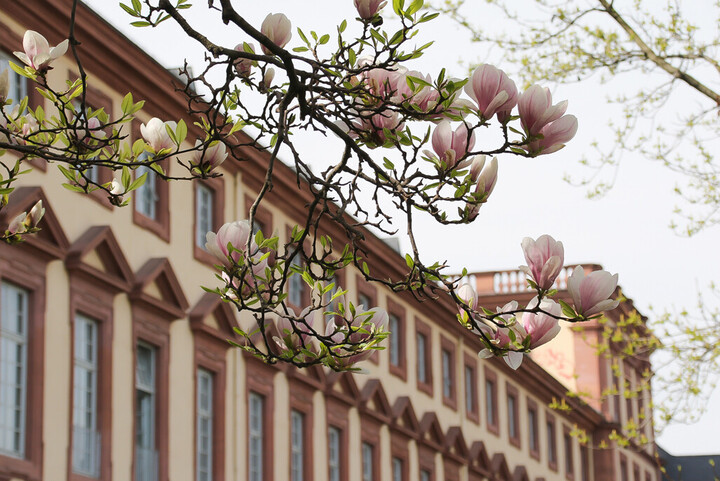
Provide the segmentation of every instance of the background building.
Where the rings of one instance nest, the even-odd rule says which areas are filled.
[[[198,286],[215,284],[213,260],[203,249],[205,231],[244,217],[264,177],[266,153],[247,148],[241,159],[225,161],[222,179],[168,184],[150,178],[127,208],[114,208],[100,195],[83,196],[62,188],[63,177],[54,167],[34,162],[35,171],[24,176],[0,217],[1,226],[42,198],[47,210],[41,233],[19,246],[0,246],[0,480],[286,480],[419,481],[512,480],[659,480],[654,458],[649,392],[600,400],[610,387],[633,387],[649,364],[647,359],[630,359],[613,369],[614,356],[597,356],[593,344],[601,339],[601,327],[590,325],[583,334],[569,329],[515,372],[498,359],[478,360],[478,341],[455,321],[455,307],[446,299],[418,304],[411,297],[366,284],[360,275],[346,269],[339,280],[353,302],[387,308],[393,333],[386,348],[366,364],[368,375],[352,375],[265,365],[226,344],[242,317]],[[127,90],[147,102],[140,118],[188,119],[183,101],[172,88],[173,76],[80,3],[75,28],[91,83],[86,95],[90,106],[116,112]],[[28,0],[0,3],[0,63],[20,47],[25,29],[40,31],[54,45],[66,37],[70,0]],[[304,213],[305,192],[297,190],[293,170],[281,166],[275,171],[274,188],[257,217],[264,232],[277,232],[282,240]],[[510,298],[529,299],[516,272],[475,274],[483,305],[503,304]],[[633,418],[649,440],[643,447],[592,449]],[[406,262],[382,240],[368,235],[372,263],[390,274],[402,272]],[[77,76],[69,56],[54,63],[48,79],[56,87]],[[44,100],[12,73],[15,91],[29,94],[34,105]],[[633,309],[628,301],[611,314],[614,323]],[[588,404],[566,395],[568,388],[587,392]],[[551,410],[548,405],[563,400],[571,410]],[[576,433],[586,431],[591,442],[581,446]],[[306,296],[300,283],[291,296]],[[137,137],[137,125],[130,130],[130,141]],[[99,169],[97,176],[112,175]]]

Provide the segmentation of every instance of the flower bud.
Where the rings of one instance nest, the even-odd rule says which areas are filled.
[[[354,3],[360,17],[365,20],[368,20],[374,17],[380,9],[381,9],[385,6],[387,2],[382,0],[354,0]]]
[[[39,200],[33,207],[28,215],[28,224],[33,227],[37,227],[38,224],[44,215],[45,209],[42,204],[42,200]]]
[[[190,161],[193,166],[198,167],[205,165],[205,166],[209,166],[209,171],[217,167],[224,162],[228,155],[225,144],[219,141],[212,141],[205,149],[203,146],[203,142],[197,139],[194,150]]]
[[[168,133],[166,127],[167,124],[174,132],[178,125],[172,121],[164,122],[154,116],[147,124],[142,124],[140,128],[141,134],[144,139],[153,150],[155,152],[165,149],[172,148],[175,144]]]
[[[517,89],[515,83],[501,70],[491,65],[483,64],[478,67],[473,73],[469,81],[464,88],[465,92],[476,102],[478,109],[484,119],[489,120],[497,113],[500,121],[504,121],[508,118],[510,113],[517,103]]]
[[[453,132],[449,122],[445,120],[439,123],[435,129],[432,136],[432,145],[433,149],[441,161],[445,162],[448,169],[452,169],[457,165],[458,161],[467,155],[474,145],[475,140],[474,133],[468,138],[468,129],[463,123]]]
[[[235,61],[234,66],[239,76],[246,78],[250,76],[251,71],[254,61],[250,59],[244,58],[240,58]],[[255,53],[255,48],[253,44],[242,43],[235,46],[235,50],[241,52]]]
[[[291,28],[292,29],[291,23],[285,15],[281,13],[275,14],[268,14],[261,26],[261,32],[271,41],[280,48],[282,48],[288,43],[292,36]],[[272,54],[264,45],[262,48],[263,52],[268,55]]]
[[[567,281],[567,287],[573,299],[575,309],[578,314],[586,318],[607,310],[611,310],[615,308],[619,305],[619,301],[610,299],[617,286],[618,278],[618,274],[612,275],[606,271],[602,270],[592,272],[586,276],[582,266],[577,266]]]
[[[10,234],[21,234],[27,231],[27,226],[26,228],[25,222],[27,215],[26,211],[18,215],[9,223],[8,230]]]

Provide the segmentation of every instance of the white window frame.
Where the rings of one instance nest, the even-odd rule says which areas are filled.
[[[135,481],[156,481],[158,474],[158,455],[156,447],[156,422],[155,415],[157,399],[156,393],[157,387],[157,347],[141,342],[137,345],[136,368],[135,377],[136,381],[135,386],[136,401],[135,430]],[[141,349],[149,352],[149,368],[147,374],[147,380],[142,378],[141,369]],[[141,406],[140,399],[141,393],[146,396],[142,399],[148,401]]]
[[[341,477],[341,463],[340,454],[342,430],[334,426],[328,426],[328,453],[329,475],[329,481],[340,481]]]
[[[140,187],[135,190],[135,211],[152,220],[157,220],[157,207],[159,196],[157,190],[157,173],[152,169],[145,166],[141,166],[136,171],[136,179],[147,173],[145,181]]]
[[[197,410],[196,414],[197,418],[196,443],[196,481],[213,481],[213,475],[213,393],[214,377],[212,373],[205,369],[199,368],[197,371]]]
[[[0,302],[0,437],[0,454],[21,458],[25,457],[27,402],[27,361],[29,317],[29,302],[30,292],[13,284],[3,281],[0,286],[1,295]]]
[[[304,481],[304,427],[305,417],[302,412],[295,410],[291,410],[291,449],[290,464],[291,472],[290,481]]]
[[[98,372],[99,368],[98,353],[98,339],[99,323],[93,319],[78,313],[75,317],[74,330],[74,349],[73,353],[74,361],[73,384],[73,427],[72,466],[73,472],[89,477],[96,478],[100,476],[100,434],[98,430]]]
[[[0,51],[0,74],[7,69],[9,82],[8,89],[8,98],[12,99],[11,108],[19,104],[22,99],[28,95],[28,85],[27,80],[16,73],[10,67],[9,62],[11,61],[17,65],[21,63],[17,59],[2,51]]]
[[[374,467],[374,446],[367,442],[363,442],[361,450],[362,462],[362,481],[374,481],[373,471]]]
[[[263,481],[263,458],[264,452],[263,448],[264,438],[264,420],[263,418],[265,397],[254,392],[249,392],[248,409],[249,414],[248,425],[248,448],[249,456],[248,461],[249,481]]]
[[[214,211],[215,191],[206,185],[198,182],[196,185],[196,230],[195,239],[196,245],[204,249],[206,242],[206,236],[208,232],[213,231],[214,221],[213,217]]]

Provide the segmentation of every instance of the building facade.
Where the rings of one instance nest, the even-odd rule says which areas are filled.
[[[346,269],[338,280],[352,301],[386,308],[392,332],[386,348],[364,364],[369,374],[356,375],[264,365],[226,343],[244,317],[198,286],[216,286],[214,259],[203,249],[204,233],[232,220],[244,218],[263,180],[266,152],[246,148],[241,158],[223,163],[223,177],[200,182],[163,183],[151,176],[127,208],[114,208],[101,195],[81,195],[62,188],[63,177],[53,165],[34,162],[0,215],[0,226],[41,199],[47,210],[38,234],[19,246],[0,245],[0,480],[70,480],[201,481],[244,480],[341,481],[609,480],[658,481],[652,438],[650,394],[602,396],[609,388],[635,385],[649,365],[647,359],[630,359],[613,369],[614,356],[598,356],[593,345],[601,342],[601,328],[591,325],[582,333],[568,329],[514,372],[499,359],[479,360],[477,340],[456,322],[454,306],[446,298],[419,304],[411,297],[366,284],[359,274]],[[78,5],[76,33],[89,77],[87,100],[92,107],[117,112],[127,90],[147,102],[139,118],[190,119],[172,85],[176,79],[83,4]],[[25,29],[38,30],[54,45],[67,36],[70,0],[28,0],[0,3],[0,70],[20,44]],[[275,187],[256,216],[264,232],[277,232],[282,242],[303,215],[307,192],[298,189],[293,171],[281,165],[275,172]],[[485,306],[503,305],[509,298],[530,299],[514,272],[474,274],[473,278]],[[405,260],[383,241],[368,234],[370,261],[393,275],[403,272]],[[622,448],[611,441],[611,433],[635,418],[649,442]],[[54,63],[48,82],[59,87],[78,75],[68,57]],[[32,88],[11,72],[11,89],[29,95],[32,106],[44,101]],[[616,323],[633,308],[628,302],[611,315]],[[567,395],[568,388],[586,393],[587,403]],[[562,401],[570,409],[558,410],[548,407]],[[138,135],[137,124],[130,129],[130,142]],[[98,169],[99,179],[112,174]]]

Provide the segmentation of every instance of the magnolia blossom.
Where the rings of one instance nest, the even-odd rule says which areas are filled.
[[[572,297],[575,309],[578,314],[586,318],[607,310],[611,310],[615,308],[619,305],[619,301],[610,299],[617,286],[618,278],[617,274],[612,275],[608,272],[603,270],[592,272],[586,276],[582,266],[577,266],[574,270],[572,275],[568,278],[567,287]]]
[[[431,112],[437,107],[440,96],[440,92],[433,87],[428,85],[416,86],[414,92],[408,84],[407,77],[411,77],[421,79],[428,83],[432,83],[432,79],[430,75],[425,75],[417,71],[409,71],[404,74],[402,80],[398,86],[398,92],[403,98],[415,111],[424,112]],[[432,118],[439,118],[440,114],[433,114]]]
[[[225,144],[219,141],[212,141],[207,148],[203,149],[202,147],[204,143],[198,139],[195,144],[195,149],[189,162],[194,166],[199,166],[204,165],[209,166],[210,170],[214,169],[224,162],[228,155]]]
[[[23,46],[24,52],[14,52],[14,55],[26,64],[38,71],[45,71],[50,69],[50,63],[66,53],[69,44],[67,39],[56,46],[51,48],[46,38],[37,32],[30,30],[26,30],[23,40]]]
[[[501,70],[491,65],[483,64],[474,71],[469,81],[463,89],[475,102],[484,119],[490,119],[497,113],[499,121],[505,122],[509,117],[512,110],[517,103],[518,92],[515,83]]]
[[[463,122],[453,133],[450,123],[446,120],[439,123],[434,130],[432,137],[432,146],[439,159],[445,163],[450,170],[457,165],[458,161],[467,155],[468,151],[472,150],[475,142],[474,132],[468,139],[468,130]]]
[[[477,301],[478,297],[477,293],[471,284],[465,283],[456,290],[456,294],[459,299],[471,309],[475,309],[477,306]],[[459,310],[462,312],[462,309]]]
[[[88,120],[87,123],[88,130],[80,128],[76,130],[77,139],[87,145],[94,139],[100,139],[105,138],[106,134],[101,128],[101,123],[97,117],[93,117]]]
[[[536,348],[548,342],[558,335],[561,329],[559,323],[558,318],[562,316],[562,309],[560,305],[552,300],[548,299],[544,299],[540,302],[539,307],[543,312],[534,313],[530,312],[523,313],[521,321],[521,325],[527,336],[530,336],[529,348]],[[527,308],[530,309],[539,304],[536,297],[529,302]]]
[[[229,257],[236,264],[242,257],[252,233],[252,228],[247,220],[242,220],[224,224],[217,233],[209,232],[206,235],[206,249],[226,265],[230,265]],[[261,262],[253,264],[253,271],[258,274],[264,271],[267,262],[264,260]],[[250,254],[252,256],[258,253],[258,247],[254,240],[250,240]],[[228,249],[228,245],[232,245],[233,253]]]
[[[117,196],[119,202],[122,203],[123,199],[122,194],[124,194],[125,190],[123,186],[120,182],[115,179],[114,178],[111,182],[109,187],[110,189],[109,191],[111,195]]]
[[[468,216],[471,221],[476,218],[481,204],[486,202],[493,190],[497,182],[498,166],[498,162],[497,157],[493,157],[489,165],[483,169],[486,159],[485,155],[474,156],[471,164],[470,173],[471,177],[476,184],[475,191],[476,197],[478,198],[477,203],[468,203],[467,208],[469,212]]]
[[[551,288],[564,265],[564,250],[562,242],[556,240],[552,237],[548,235],[542,235],[537,240],[527,237],[522,240],[521,245],[528,265],[518,267],[524,272],[535,282],[540,289],[547,290]]]
[[[275,76],[275,69],[273,68],[268,68],[265,73],[262,80],[261,85],[261,86],[265,91],[269,90],[272,85],[272,82]]]
[[[305,307],[297,317],[292,308],[288,307],[289,314],[278,314],[281,316],[270,326],[272,338],[281,351],[295,353],[302,349],[309,349],[313,348],[313,328],[316,310],[311,312],[309,307]]]
[[[288,43],[292,36],[291,27],[292,29],[291,23],[285,15],[281,13],[275,14],[268,14],[261,26],[261,33],[276,45],[281,48],[285,46]],[[273,54],[263,45],[261,48],[264,53],[268,55]]]
[[[355,307],[355,318],[350,320],[339,320],[337,324],[335,318],[331,319],[326,325],[325,336],[329,337],[336,344],[348,343],[349,345],[336,348],[332,350],[336,358],[337,363],[342,367],[348,367],[369,358],[372,354],[373,350],[366,350],[356,353],[352,353],[357,349],[357,345],[370,340],[375,335],[380,332],[384,332],[389,321],[388,313],[379,306],[366,311],[363,305]],[[344,312],[349,313],[349,308]]]
[[[368,143],[370,147],[382,146],[389,140],[385,132],[395,133],[404,129],[404,122],[400,121],[400,116],[397,112],[389,110],[385,110],[381,112],[375,113],[368,117],[362,117],[359,122],[355,122],[353,125],[354,130],[350,132],[350,136],[363,138]]]
[[[354,4],[358,12],[359,16],[363,19],[367,20],[373,18],[377,13],[381,9],[385,6],[387,2],[382,0],[354,0]]]
[[[173,121],[162,122],[159,118],[154,117],[146,124],[142,124],[140,128],[141,134],[144,139],[155,152],[165,149],[172,148],[175,144],[168,133],[166,127],[167,125],[173,131],[175,131],[178,125]]]
[[[9,69],[5,69],[0,75],[0,107],[7,100],[9,93]],[[19,100],[18,98],[14,100]]]
[[[575,136],[578,128],[578,122],[575,116],[571,115],[566,115],[547,125],[540,130],[539,134],[541,138],[528,142],[523,148],[533,155],[540,155],[553,153],[563,148],[567,142]]]
[[[374,68],[363,72],[362,77],[369,93],[378,99],[371,99],[374,101],[380,100],[397,104],[402,102],[405,97],[409,97],[412,93],[405,79],[407,71],[404,67],[399,67],[393,70],[380,68]]]
[[[18,215],[9,223],[8,230],[10,234],[21,234],[26,232],[32,228],[36,228],[38,224],[44,215],[45,209],[42,204],[42,200],[39,200],[28,213],[24,212]]]
[[[518,101],[518,106],[521,123],[527,134],[533,136],[540,134],[542,128],[560,118],[565,112],[567,108],[567,101],[563,101],[557,104],[553,105],[550,90],[536,85],[531,85],[520,97]]]
[[[238,75],[245,78],[249,77],[254,61],[250,59],[246,58],[240,58],[234,61],[235,68]],[[241,52],[245,52],[248,50],[253,53],[255,53],[255,48],[253,44],[241,43],[235,46],[235,50]]]

